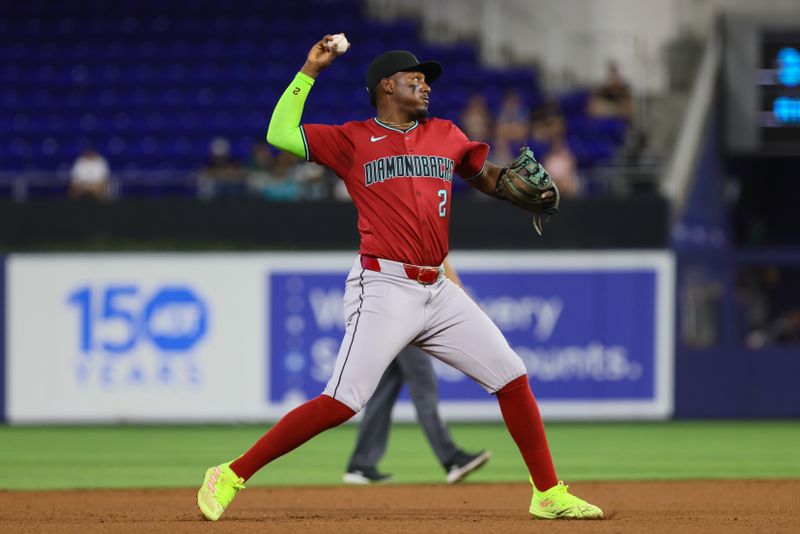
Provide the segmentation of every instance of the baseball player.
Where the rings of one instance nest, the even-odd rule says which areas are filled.
[[[429,356],[413,346],[408,346],[401,351],[385,371],[375,391],[365,408],[359,428],[355,449],[350,457],[343,481],[350,484],[367,484],[389,482],[392,476],[379,472],[376,466],[386,451],[391,421],[391,414],[403,384],[407,384],[418,420],[432,449],[446,473],[446,481],[451,484],[459,482],[486,463],[491,457],[490,451],[484,450],[474,453],[468,453],[457,447],[439,413],[438,406],[438,380]],[[443,263],[444,275],[461,287],[460,279],[446,258]]]
[[[408,51],[390,51],[377,56],[367,68],[366,86],[376,117],[337,126],[301,123],[302,110],[318,75],[343,52],[329,34],[312,47],[302,68],[280,98],[272,114],[266,140],[275,147],[332,169],[344,182],[356,206],[361,244],[347,279],[344,301],[346,331],[331,377],[321,395],[290,411],[246,452],[234,460],[208,469],[196,501],[205,518],[217,521],[249,478],[264,466],[317,435],[350,419],[368,402],[386,368],[403,347],[412,344],[470,376],[489,393],[496,396],[505,423],[528,468],[533,492],[529,513],[538,518],[601,519],[603,511],[570,493],[556,475],[538,407],[530,388],[525,366],[487,315],[462,289],[442,275],[442,263],[447,254],[452,179],[456,174],[483,193],[505,199],[534,213],[534,225],[539,232],[544,218],[558,210],[558,194],[545,171],[525,148],[511,167],[501,168],[487,161],[489,145],[469,140],[452,122],[428,117],[431,86],[443,71],[438,61],[420,62]]]

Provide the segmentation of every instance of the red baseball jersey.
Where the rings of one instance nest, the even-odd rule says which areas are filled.
[[[306,124],[302,126],[308,160],[330,167],[344,182],[358,210],[358,228],[361,239],[360,253],[410,264],[428,266],[440,265],[448,253],[451,194],[454,172],[465,179],[473,178],[482,172],[489,150],[488,144],[470,141],[452,121],[433,118],[415,123],[405,131],[387,125],[374,118],[337,125]]]

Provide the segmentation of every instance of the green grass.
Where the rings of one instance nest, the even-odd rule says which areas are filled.
[[[239,455],[261,436],[266,427],[238,425],[234,426],[160,426],[20,427],[0,426],[0,489],[110,488],[115,487],[194,487],[200,484],[205,468]],[[568,481],[591,480],[692,479],[725,478],[800,478],[800,423],[793,421],[740,422],[736,421],[654,423],[549,423],[548,434],[559,476]],[[322,434],[292,453],[268,465],[249,482],[253,485],[319,485],[338,484],[355,440],[356,425],[347,425]],[[457,443],[467,450],[490,448],[494,455],[488,466],[469,479],[477,482],[524,481],[527,471],[506,429],[500,424],[455,424],[450,427]],[[392,473],[397,483],[440,483],[445,476],[417,425],[396,425],[391,433],[389,448],[380,469]]]

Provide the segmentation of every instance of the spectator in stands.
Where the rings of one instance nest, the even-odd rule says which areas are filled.
[[[99,200],[104,200],[109,198],[110,169],[107,160],[92,148],[86,148],[76,160],[71,169],[70,176],[71,180],[69,193],[72,198],[89,197]]]
[[[742,306],[744,328],[746,332],[744,342],[747,347],[754,350],[767,346],[776,346],[800,343],[800,307],[797,303],[800,295],[800,283],[797,276],[797,269],[783,268],[773,264],[759,266],[747,266],[737,271],[736,294],[738,303]]]
[[[495,159],[498,164],[509,164],[516,156],[515,149],[527,141],[530,130],[530,113],[517,90],[511,90],[505,94],[501,104],[495,127]]]
[[[547,170],[558,187],[562,197],[573,197],[579,195],[581,191],[581,185],[577,169],[577,161],[575,156],[566,141],[563,135],[551,140],[550,147],[541,162]]]
[[[268,174],[271,170],[275,162],[273,155],[269,146],[266,142],[259,142],[253,144],[250,158],[247,163],[246,168],[249,173],[261,173]]]
[[[253,143],[251,150],[251,155],[246,165],[246,182],[248,190],[254,193],[259,193],[266,183],[271,180],[271,173],[275,164],[275,159],[269,146],[266,142]]]
[[[332,179],[325,168],[314,163],[303,162],[290,158],[286,158],[284,152],[274,158],[270,148],[266,143],[258,143],[253,145],[251,157],[247,164],[247,187],[251,193],[274,201],[309,200],[320,200],[331,197]]]
[[[210,156],[208,165],[201,171],[201,179],[211,182],[214,196],[238,196],[243,194],[245,190],[245,179],[246,173],[232,155],[229,141],[222,137],[217,137],[210,143]]]
[[[540,145],[540,148],[546,148],[555,141],[564,137],[566,133],[566,123],[557,102],[553,100],[549,100],[534,110],[531,123],[530,139],[533,145]]]
[[[795,308],[780,315],[772,321],[762,330],[754,331],[748,334],[746,341],[748,348],[755,349],[768,345],[787,345],[800,343],[800,308]]]
[[[618,158],[621,164],[629,166],[654,166],[658,164],[659,160],[655,153],[651,150],[648,133],[644,130],[640,129],[630,129],[627,133],[624,144],[621,148]]]
[[[470,97],[467,105],[461,113],[460,122],[460,126],[469,139],[477,141],[489,142],[492,136],[492,118],[484,96],[479,93],[473,93]]]
[[[627,81],[623,78],[616,62],[610,60],[607,65],[606,81],[589,97],[588,111],[591,116],[600,117],[616,116],[625,118],[628,123],[632,125],[634,118],[634,104],[632,91]]]
[[[302,172],[300,166],[297,162],[296,158],[287,152],[282,151],[278,155],[269,177],[269,179],[262,183],[259,192],[261,196],[270,201],[294,201],[299,199],[301,191],[298,181],[298,173]]]
[[[333,184],[341,181],[326,168],[313,162],[299,162],[295,178],[300,188],[300,197],[305,200],[321,200],[330,198]]]

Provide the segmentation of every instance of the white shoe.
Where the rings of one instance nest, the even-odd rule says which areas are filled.
[[[350,470],[343,475],[343,482],[349,484],[365,485],[385,483],[391,481],[392,477],[391,475],[378,472],[376,468],[364,468],[362,469],[354,469]]]
[[[471,473],[486,464],[491,457],[491,451],[484,450],[474,454],[460,452],[452,463],[447,466],[448,473],[446,479],[449,484],[458,483]]]

